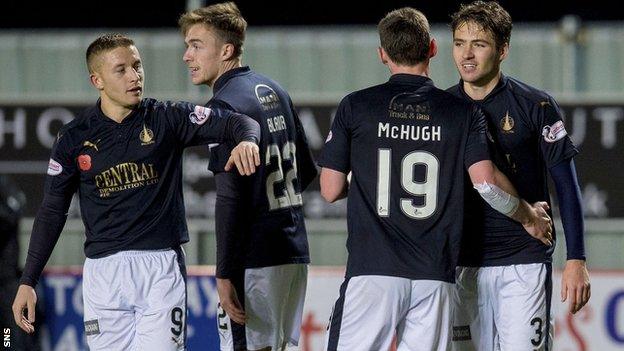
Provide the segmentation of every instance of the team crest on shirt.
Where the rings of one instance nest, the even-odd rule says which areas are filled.
[[[52,158],[49,160],[48,171],[47,169],[47,174],[51,176],[56,176],[62,173],[63,169],[62,165],[53,159]]]
[[[194,111],[189,114],[189,118],[193,124],[203,125],[208,119],[210,117],[211,109],[207,107],[197,105],[196,107],[195,105]]]
[[[500,121],[500,127],[503,131],[505,133],[510,133],[508,134],[514,133],[513,129],[515,125],[515,123],[514,119],[510,116],[508,110],[505,115]]]
[[[153,139],[154,137],[153,131],[150,129],[144,124],[143,123],[143,128],[140,133],[139,137],[141,141],[141,145],[149,145],[154,143]]]
[[[563,121],[560,120],[549,126],[545,126],[542,131],[542,135],[545,141],[549,143],[553,143],[564,138],[567,134]]]

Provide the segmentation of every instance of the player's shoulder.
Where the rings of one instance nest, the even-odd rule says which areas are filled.
[[[98,115],[98,109],[97,104],[86,108],[77,114],[75,118],[62,126],[59,130],[58,134],[59,138],[62,135],[66,136],[64,141],[65,143],[71,140],[78,140],[83,135],[89,133],[90,130],[92,130],[92,125],[97,121]]]
[[[218,85],[214,92],[213,99],[222,101],[236,111],[254,115],[258,108],[264,109],[272,109],[283,104],[286,108],[292,103],[289,95],[283,87],[276,81],[262,74],[249,69],[232,75]]]
[[[261,104],[275,102],[274,99],[281,100],[289,104],[291,99],[288,93],[279,82],[263,74],[250,70],[248,75],[245,76],[249,81],[252,87],[255,96]]]
[[[142,112],[144,120],[153,122],[167,120],[173,117],[184,117],[188,116],[191,120],[199,115],[207,115],[208,110],[203,106],[193,103],[185,101],[179,101],[159,100],[151,98],[144,98],[141,103],[140,108]]]
[[[414,91],[409,91],[408,95],[413,96],[414,94],[419,95],[419,99],[427,100],[431,106],[435,106],[440,107],[446,110],[451,110],[455,109],[460,110],[470,109],[473,103],[457,96],[449,92],[432,85],[425,85]],[[341,104],[359,105],[378,104],[380,100],[387,99],[394,99],[397,95],[397,91],[390,89],[386,83],[381,84],[355,91],[349,94],[342,99]],[[399,92],[399,95],[404,95],[406,92]]]
[[[459,83],[454,85],[444,90],[445,95],[446,99],[455,103],[460,104],[463,106],[471,106],[475,105],[473,101],[468,98],[461,85],[463,83]]]
[[[240,72],[229,77],[214,93],[214,97],[223,97],[233,95],[240,95],[240,91],[252,89],[257,94],[259,89],[260,90],[264,88],[272,90],[281,93],[285,93],[285,89],[275,80],[267,76],[250,69]]]
[[[445,106],[456,106],[460,108],[464,108],[469,107],[474,105],[473,101],[469,101],[462,96],[459,85],[455,85],[445,90],[434,87],[430,90],[430,94],[444,103]]]
[[[183,101],[179,101],[159,100],[152,98],[143,98],[141,102],[140,108],[148,112],[161,112],[166,111],[173,108],[191,108],[196,105],[192,103]]]
[[[554,101],[554,98],[549,94],[543,90],[536,88],[517,79],[512,77],[504,77],[507,81],[507,85],[506,89],[513,95],[522,100],[528,104],[533,105],[544,105],[545,103],[550,104]]]
[[[165,113],[166,111],[174,106],[174,102],[165,100],[161,101],[153,98],[143,98],[139,107],[142,111],[145,117],[155,115],[162,113]]]
[[[345,104],[347,103],[351,104],[368,103],[375,103],[379,97],[387,95],[391,95],[388,91],[387,87],[387,83],[384,83],[372,86],[351,92],[342,98],[341,104]]]
[[[276,90],[278,90],[281,92],[285,92],[285,90],[279,82],[263,74],[256,72],[252,70],[249,76],[254,79],[253,80],[259,84],[263,84],[267,85]]]
[[[389,83],[385,82],[383,83],[371,86],[358,90],[352,92],[345,97],[347,97],[351,99],[358,98],[364,98],[368,97],[372,95],[378,95],[385,92],[387,89],[388,84]]]
[[[462,94],[459,85],[455,85],[445,90],[434,87],[429,91],[429,98],[432,102],[432,106],[436,107],[440,110],[447,111],[455,115],[459,115],[463,112],[471,112],[478,108],[473,101],[466,99]]]
[[[462,94],[461,83],[458,83],[446,89],[446,93],[447,92],[456,97],[461,98],[462,98],[463,95]]]
[[[248,76],[248,74],[245,75],[235,75],[230,77],[219,86],[213,90],[213,98],[220,99],[227,99],[228,97],[240,95],[240,91],[248,90],[252,85],[251,81]]]

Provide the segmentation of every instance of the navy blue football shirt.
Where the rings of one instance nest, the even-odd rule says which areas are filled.
[[[387,83],[352,93],[343,99],[339,106],[319,162],[322,167],[353,174],[348,194],[348,250],[347,277],[361,275],[383,275],[454,282],[455,270],[461,237],[464,206],[464,170],[476,162],[489,159],[485,118],[477,107],[435,87],[430,79],[422,76],[395,73]]]
[[[120,124],[105,116],[98,103],[61,128],[52,150],[48,168],[43,202],[34,223],[22,283],[34,286],[62,230],[72,195],[78,191],[86,238],[84,248],[87,258],[97,258],[125,250],[149,250],[175,247],[189,240],[182,191],[182,155],[184,147],[233,140],[248,140],[258,142],[260,135],[258,125],[252,120],[231,111],[213,107],[204,107],[186,103],[161,102],[146,97]]]
[[[466,101],[477,103],[485,113],[492,138],[490,148],[493,153],[492,158],[496,165],[510,180],[517,190],[520,197],[531,203],[538,201],[550,202],[547,180],[547,170],[566,160],[570,159],[578,153],[566,131],[559,107],[551,96],[512,78],[502,75],[499,84],[482,100],[474,101],[463,91],[463,81],[447,90],[451,93]],[[530,236],[520,224],[494,210],[472,191],[467,196],[466,239],[462,245],[460,265],[471,266],[491,266],[550,262],[555,245],[547,246]],[[553,239],[555,235],[553,227]]]
[[[216,174],[217,196],[216,212],[217,252],[217,277],[231,277],[234,270],[294,263],[309,263],[309,251],[302,205],[302,192],[316,176],[317,171],[310,152],[304,131],[288,94],[278,83],[246,67],[240,67],[228,71],[218,78],[214,85],[213,100],[219,101],[229,108],[252,117],[260,124],[261,130],[260,148],[261,152],[261,165],[251,177],[243,177],[234,172],[224,172],[223,168],[234,144],[227,143],[211,148],[209,169]]]

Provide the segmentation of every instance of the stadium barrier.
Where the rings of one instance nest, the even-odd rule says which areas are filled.
[[[567,312],[567,305],[561,303],[559,296],[561,275],[560,271],[555,272],[553,284],[553,315],[555,323],[554,351],[609,351],[622,350],[624,346],[624,270],[593,270],[592,275],[592,296],[590,302],[574,316]],[[46,317],[43,335],[44,349],[51,350],[81,351],[86,350],[84,338],[82,315],[81,266],[47,268],[41,285],[44,297],[40,300],[45,304]],[[217,295],[213,266],[191,266],[188,270],[188,332],[187,345],[189,351],[200,350],[218,350],[217,317]],[[337,267],[312,267],[310,271],[299,346],[291,350],[310,351],[321,351],[323,347],[328,319],[344,275],[344,269]]]

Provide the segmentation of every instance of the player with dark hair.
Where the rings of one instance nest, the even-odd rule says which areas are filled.
[[[205,84],[213,89],[213,99],[238,112],[251,116],[260,124],[262,132],[260,143],[262,162],[256,173],[250,177],[243,177],[224,168],[224,163],[234,144],[224,143],[211,149],[209,168],[215,175],[217,190],[216,216],[217,254],[217,287],[221,307],[225,313],[219,313],[220,350],[283,350],[287,344],[297,345],[299,337],[305,296],[309,258],[307,237],[302,206],[302,192],[317,175],[303,128],[288,94],[278,83],[242,65],[243,44],[247,24],[235,4],[228,2],[197,9],[183,15],[179,22],[187,47],[183,58],[190,70],[192,83]]]
[[[453,45],[453,56],[461,78],[459,84],[450,88],[449,92],[462,100],[478,104],[484,111],[492,137],[493,161],[512,182],[522,197],[530,201],[550,201],[547,177],[549,172],[556,187],[567,246],[567,262],[563,272],[561,298],[570,300],[570,312],[575,313],[586,304],[590,296],[589,276],[586,268],[583,238],[583,217],[580,192],[573,160],[577,152],[566,131],[560,109],[552,97],[545,93],[501,73],[501,63],[508,56],[512,24],[510,15],[496,2],[477,1],[460,8],[452,17]],[[457,274],[457,291],[454,346],[457,350],[552,350],[553,319],[551,315],[552,276],[552,255],[555,245],[546,245],[529,237],[522,226],[495,211],[476,196],[467,193],[465,233]]]
[[[138,51],[131,39],[118,34],[99,37],[88,47],[86,57],[92,85],[99,91],[100,98],[95,105],[61,128],[52,150],[47,173],[44,197],[34,222],[25,268],[13,306],[14,321],[28,333],[34,330],[36,296],[34,288],[63,228],[72,196],[78,191],[86,236],[83,278],[84,319],[86,339],[91,350],[180,350],[185,349],[186,303],[184,256],[180,245],[189,241],[182,192],[182,153],[186,146],[232,141],[240,143],[232,152],[228,165],[236,164],[243,173],[252,173],[259,158],[257,143],[260,137],[259,125],[250,118],[228,110],[209,105],[205,107],[184,103],[162,102],[142,97],[144,80],[143,65]]]
[[[464,169],[468,170],[472,182],[487,202],[502,213],[520,222],[533,235],[547,243],[551,225],[544,203],[537,203],[534,208],[518,198],[513,187],[491,162],[487,145],[485,118],[478,108],[435,87],[428,77],[430,60],[436,53],[436,43],[430,36],[428,21],[422,13],[412,8],[403,8],[388,13],[378,24],[380,39],[379,58],[393,74],[388,82],[352,93],[343,99],[338,109],[320,159],[322,196],[330,203],[348,195],[348,257],[346,277],[332,313],[328,335],[327,350],[387,350],[396,334],[398,350],[446,350],[450,347],[452,295],[461,236],[464,205]],[[346,177],[351,171],[352,177],[349,184]]]

